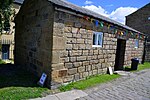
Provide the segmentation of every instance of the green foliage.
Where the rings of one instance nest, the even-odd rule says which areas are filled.
[[[2,32],[2,30],[9,31],[10,27],[10,22],[9,24],[10,20],[10,16],[13,14],[13,10],[11,9],[11,5],[13,2],[13,0],[0,0],[0,32]]]
[[[78,89],[82,90],[86,89],[90,87],[92,87],[98,84],[103,83],[110,81],[119,77],[120,76],[115,74],[111,75],[105,74],[107,75],[99,75],[90,77],[85,80],[80,81],[71,83],[65,86],[63,86],[59,87],[60,91],[67,91],[73,89]]]

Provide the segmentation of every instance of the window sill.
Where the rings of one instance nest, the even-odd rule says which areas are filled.
[[[102,48],[102,46],[98,45],[92,45],[92,47],[98,47]]]

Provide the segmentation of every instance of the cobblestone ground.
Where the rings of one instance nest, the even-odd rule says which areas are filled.
[[[76,100],[150,100],[150,69],[148,69],[143,71],[134,73],[135,74],[130,74],[129,76],[125,76],[110,83],[105,84],[98,86],[94,88],[88,89],[83,92],[85,92],[89,95],[87,96]]]

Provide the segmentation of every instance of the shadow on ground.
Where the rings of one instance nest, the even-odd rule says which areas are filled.
[[[16,65],[8,64],[1,64],[0,67],[0,88],[9,87],[13,86],[16,87],[40,87],[37,85],[38,77],[35,76],[29,72],[20,68],[15,66]]]
[[[131,68],[125,67],[124,71],[133,71]]]

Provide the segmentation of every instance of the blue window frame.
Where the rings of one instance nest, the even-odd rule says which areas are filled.
[[[135,48],[138,48],[139,46],[139,40],[137,38],[135,41]]]
[[[103,33],[101,32],[94,32],[93,35],[93,47],[102,47],[103,43]]]

